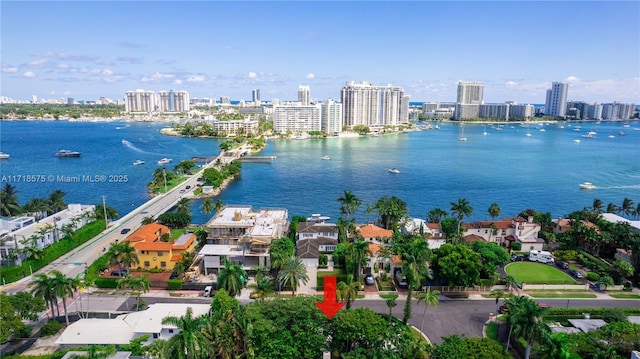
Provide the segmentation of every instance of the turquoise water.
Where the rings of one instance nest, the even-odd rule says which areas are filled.
[[[573,127],[560,128],[554,124],[527,128],[506,126],[502,132],[480,125],[465,125],[466,142],[458,141],[461,129],[455,124],[440,125],[441,129],[377,137],[305,140],[271,141],[261,155],[274,155],[278,158],[271,164],[245,164],[240,178],[233,182],[219,198],[230,204],[249,204],[255,207],[286,207],[291,215],[324,214],[336,219],[339,215],[337,198],[346,190],[350,190],[365,203],[355,217],[360,221],[374,220],[374,215],[365,213],[365,209],[383,195],[394,195],[406,200],[411,216],[424,217],[430,208],[440,207],[448,211],[451,203],[464,196],[474,208],[472,219],[488,218],[487,208],[495,201],[502,207],[502,216],[512,216],[527,208],[548,212],[557,217],[592,204],[594,198],[618,204],[626,197],[640,202],[640,129],[640,123],[632,121],[629,128],[623,128],[621,123],[583,124],[580,132],[573,131]],[[173,158],[170,169],[181,160],[196,155],[214,155],[218,152],[219,140],[179,138],[160,135],[159,130],[164,125],[137,123],[80,123],[35,121],[35,122],[1,122],[1,150],[11,154],[11,159],[2,161],[0,171],[3,176],[23,174],[65,175],[88,174],[129,176],[126,183],[60,183],[55,181],[42,183],[13,183],[18,189],[21,204],[31,197],[41,197],[58,188],[68,193],[66,202],[99,203],[106,194],[108,203],[124,214],[147,199],[146,187],[157,160],[163,157]],[[83,155],[80,159],[52,157],[59,148],[81,151]],[[201,201],[193,204],[194,222],[199,223],[207,220],[198,210]],[[597,189],[589,191],[579,189],[578,184],[586,181],[593,182]],[[582,138],[589,131],[597,131],[596,138]],[[132,166],[136,159],[146,160],[144,165]],[[394,166],[401,172],[394,175],[387,170]],[[525,136],[528,130],[533,136]],[[627,134],[619,137],[619,131]]]

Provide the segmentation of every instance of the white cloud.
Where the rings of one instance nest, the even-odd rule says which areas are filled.
[[[18,72],[18,67],[12,66],[3,66],[2,68],[2,72],[7,73],[14,73]]]
[[[315,79],[315,75],[312,73],[310,73],[306,75],[305,78],[305,79],[309,79],[310,80]]]
[[[148,77],[146,76],[142,77],[141,82],[157,82],[170,80],[175,78],[175,74],[165,74],[157,72],[154,73],[154,74]]]
[[[189,82],[204,82],[205,80],[205,76],[201,75],[191,75],[193,76],[189,76],[186,81]]]
[[[258,75],[257,77],[257,73],[253,72],[249,72],[248,75],[249,78],[253,79],[257,79]]]
[[[40,60],[35,60],[28,63],[29,66],[32,67],[44,67],[48,62],[48,60],[46,59],[38,59]]]
[[[28,78],[32,78],[36,77],[36,74],[34,72],[30,71],[25,71],[27,72],[23,73],[23,77]]]
[[[567,82],[578,82],[581,80],[577,77],[573,76],[569,76],[564,80]]]
[[[108,76],[113,75],[113,71],[110,69],[103,69],[102,72],[102,74]]]
[[[173,82],[174,84],[175,85],[182,85],[183,81],[179,79],[177,79]]]
[[[518,83],[514,81],[510,81],[512,80],[508,81],[504,84],[507,86],[514,86],[518,85]]]

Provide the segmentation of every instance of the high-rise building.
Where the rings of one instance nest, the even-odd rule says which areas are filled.
[[[534,115],[534,106],[530,104],[522,104],[510,103],[509,106],[508,116],[508,120],[512,120],[513,121],[517,120],[521,121],[531,119]]]
[[[552,116],[564,117],[566,114],[567,104],[568,84],[560,82],[553,82],[551,89],[548,89],[546,94],[545,111],[545,115]]]
[[[151,91],[146,91],[139,89],[135,91],[129,91],[125,92],[125,112],[151,112],[156,111],[156,97],[155,92]]]
[[[635,104],[624,103],[616,102],[611,103],[606,103],[602,105],[602,112],[601,112],[603,120],[627,120],[634,115],[635,109]]]
[[[457,100],[457,104],[483,104],[483,94],[484,84],[480,82],[462,81],[458,81]]]
[[[273,107],[273,127],[275,132],[285,132],[290,131],[297,136],[303,136],[310,131],[321,131],[321,114],[320,105],[285,104],[287,105],[278,105]]]
[[[260,104],[261,100],[260,99],[260,89],[253,89],[252,92],[252,100],[254,103],[255,104]]]
[[[159,112],[188,112],[190,109],[190,104],[189,95],[187,91],[178,91],[171,90],[167,91],[159,91]]]
[[[304,86],[300,85],[298,89],[298,102],[299,102],[303,105],[309,105],[310,103],[310,90],[309,86]]]
[[[341,91],[341,100],[343,108],[343,125],[351,129],[356,125],[365,125],[374,131],[383,129],[387,125],[395,126],[408,122],[408,99],[404,99],[404,93],[401,87],[389,85],[385,86],[376,86],[365,81],[358,85],[352,81],[344,86]]]
[[[220,103],[223,105],[230,105],[231,103],[230,97],[226,96],[221,96],[220,99]]]
[[[324,133],[330,135],[336,135],[342,132],[342,119],[343,115],[342,104],[331,99],[327,99],[321,103],[321,128]]]

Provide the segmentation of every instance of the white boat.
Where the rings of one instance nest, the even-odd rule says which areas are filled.
[[[80,152],[67,150],[61,149],[54,154],[54,156],[59,157],[80,157],[81,155],[81,153]]]
[[[159,165],[161,165],[170,163],[173,160],[169,158],[163,158],[156,163]]]
[[[10,156],[10,154],[2,152],[0,152],[0,159],[8,159]]]
[[[546,131],[544,128],[540,128],[539,131],[542,132],[546,132]]]
[[[484,126],[483,136],[484,135],[488,135],[488,132],[486,130],[486,126]]]
[[[584,138],[595,138],[595,136],[589,133],[586,134],[581,136]]]
[[[580,139],[577,139],[573,140],[573,142],[578,143],[580,143]]]
[[[590,182],[586,182],[579,184],[579,186],[582,189],[595,189],[596,187]]]
[[[140,165],[145,163],[144,161],[140,160],[136,160],[137,161],[133,162],[133,165]]]
[[[606,137],[610,138],[615,138],[615,136],[611,134]]]
[[[619,136],[624,136],[627,134],[623,131],[621,131],[617,134],[619,134]]]
[[[467,141],[467,137],[464,136],[464,128],[463,124],[460,124],[461,130],[461,134],[458,139],[460,140],[458,141]]]
[[[330,157],[325,155],[326,156],[321,157],[322,160],[330,160]]]
[[[401,172],[396,168],[392,168],[388,170],[391,173],[398,174]]]

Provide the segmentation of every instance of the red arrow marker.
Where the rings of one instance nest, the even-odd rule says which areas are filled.
[[[336,276],[328,276],[324,278],[324,302],[316,303],[314,304],[330,319],[343,307],[345,303],[336,301]]]

